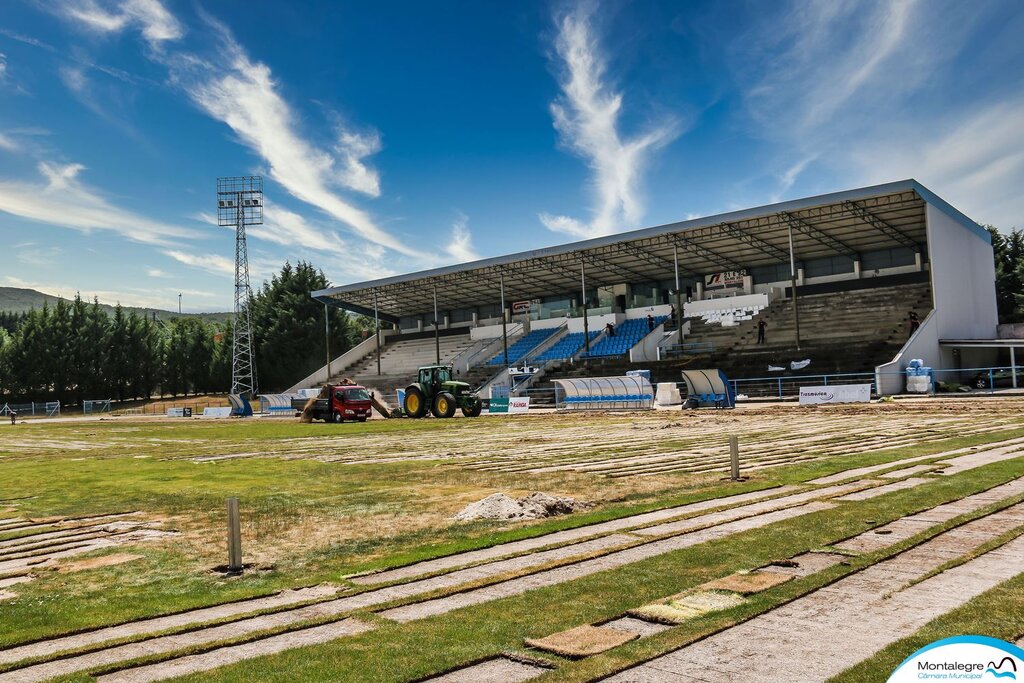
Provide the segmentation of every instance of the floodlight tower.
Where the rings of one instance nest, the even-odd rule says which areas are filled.
[[[246,239],[246,226],[263,224],[263,181],[262,176],[218,177],[217,188],[218,226],[235,228],[235,239],[234,334],[232,344],[232,374],[231,393],[254,397],[258,389],[256,369],[254,360],[251,321],[251,309],[252,295],[249,276]]]

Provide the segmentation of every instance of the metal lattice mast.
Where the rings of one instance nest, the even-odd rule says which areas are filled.
[[[254,358],[251,319],[252,292],[250,284],[247,253],[246,226],[262,224],[263,188],[262,177],[258,176],[218,178],[218,223],[222,226],[235,228],[234,324],[232,346],[232,374],[231,393],[253,397],[258,390],[256,367]]]

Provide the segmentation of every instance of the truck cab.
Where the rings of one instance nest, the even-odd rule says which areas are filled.
[[[341,423],[347,420],[365,422],[371,415],[371,398],[368,391],[365,387],[349,383],[350,384],[326,385],[322,386],[316,399],[292,398],[292,407],[301,415],[305,415],[310,420],[321,419],[327,422]]]
[[[370,396],[366,388],[358,385],[336,385],[331,388],[331,408],[330,415],[324,417],[330,421],[341,423],[346,420],[356,420],[363,422],[371,416],[371,403]]]

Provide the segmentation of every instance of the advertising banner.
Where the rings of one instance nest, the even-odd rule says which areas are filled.
[[[735,271],[726,271],[715,273],[705,275],[705,290],[729,288],[727,287],[742,287],[744,278],[747,274],[747,270],[739,270]]]
[[[520,414],[528,412],[529,409],[530,397],[503,397],[501,398],[491,398],[489,402],[488,414]]]
[[[511,303],[511,314],[516,315],[527,314],[531,312],[532,305],[532,301],[528,300],[524,300]]]
[[[813,386],[801,387],[799,401],[801,405],[808,405],[862,402],[866,403],[870,401],[871,384],[858,384],[852,385]]]

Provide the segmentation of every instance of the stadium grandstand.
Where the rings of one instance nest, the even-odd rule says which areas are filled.
[[[618,375],[629,369],[650,369],[653,381],[678,381],[683,367],[719,367],[731,378],[761,377],[770,372],[840,373],[876,372],[880,394],[901,391],[899,374],[913,357],[938,368],[973,367],[993,360],[998,350],[980,342],[996,338],[997,321],[993,253],[989,233],[918,182],[907,180],[738,211],[499,257],[312,292],[314,299],[380,320],[381,332],[297,384],[293,390],[346,375],[389,396],[414,378],[417,366],[437,362],[452,364],[460,378],[485,391],[503,384],[516,393],[541,388],[562,377]],[[531,366],[531,372],[517,385],[509,368]],[[909,315],[913,310],[921,323],[912,336]],[[758,321],[767,324],[764,343],[758,341]]]

